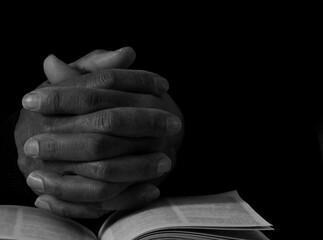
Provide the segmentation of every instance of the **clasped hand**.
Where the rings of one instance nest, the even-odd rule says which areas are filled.
[[[125,48],[121,51],[113,52],[94,52],[68,66],[52,56],[45,61],[45,72],[49,80],[40,85],[37,89],[25,95],[22,101],[24,107],[21,111],[15,132],[15,137],[18,154],[18,166],[27,179],[27,183],[38,196],[35,205],[48,210],[59,215],[77,218],[95,218],[113,210],[126,209],[144,205],[159,197],[159,191],[157,187],[176,163],[176,153],[181,141],[181,113],[167,93],[168,87],[167,80],[154,73],[138,70],[123,69],[132,63],[134,53],[131,48]]]

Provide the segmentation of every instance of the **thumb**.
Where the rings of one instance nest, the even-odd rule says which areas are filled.
[[[77,70],[68,66],[68,65],[53,55],[49,55],[44,61],[43,68],[44,66],[44,72],[46,76],[50,83],[55,83],[66,80],[66,79],[75,76],[82,74]]]
[[[134,61],[136,57],[135,51],[130,47],[125,47],[115,51],[95,50],[74,62],[69,64],[63,62],[53,55],[49,55],[44,61],[44,71],[50,83],[55,83],[63,81],[71,77],[79,75],[84,73],[97,71],[102,69],[117,68],[128,68]]]

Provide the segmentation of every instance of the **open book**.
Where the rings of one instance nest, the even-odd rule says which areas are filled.
[[[232,239],[249,239],[253,240],[262,239],[269,239],[260,231],[272,229],[271,225],[252,209],[246,202],[241,199],[236,191],[233,191],[220,194],[200,196],[169,198],[159,199],[148,206],[139,210],[129,211],[118,211],[108,217],[102,226],[97,236],[88,229],[72,220],[62,218],[43,210],[35,208],[9,205],[4,205],[0,206],[0,239],[39,240],[136,240],[142,239],[146,240],[155,239],[181,239],[185,240],[198,239],[223,239],[227,240]]]

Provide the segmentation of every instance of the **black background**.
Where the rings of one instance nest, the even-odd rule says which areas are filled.
[[[81,5],[81,9],[57,4],[50,6],[14,6],[1,11],[8,12],[1,22],[2,57],[1,62],[1,104],[4,118],[21,107],[21,97],[46,79],[41,65],[47,55],[54,54],[68,63],[95,49],[113,50],[125,46],[131,46],[137,51],[137,59],[132,68],[153,71],[167,78],[170,83],[170,94],[183,111],[185,122],[185,138],[179,156],[179,164],[162,189],[164,195],[182,195],[215,193],[237,188],[244,199],[277,228],[275,232],[268,234],[273,240],[286,233],[299,236],[300,232],[305,233],[311,225],[312,217],[318,215],[321,208],[322,200],[320,196],[322,163],[313,128],[314,117],[320,112],[320,82],[322,78],[322,21],[322,5],[315,1],[303,3],[293,2],[264,2],[250,1],[245,4],[227,0],[225,4],[205,5],[201,3],[187,4],[178,6],[163,4],[128,7],[122,6],[116,7],[106,4],[89,6]],[[316,227],[323,223],[320,219],[315,221]]]

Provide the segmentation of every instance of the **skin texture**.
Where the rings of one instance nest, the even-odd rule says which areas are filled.
[[[112,210],[126,209],[144,205],[159,197],[158,185],[175,165],[177,150],[181,142],[183,133],[181,126],[182,115],[176,105],[167,93],[168,81],[156,74],[145,71],[124,69],[134,61],[134,52],[130,47],[115,52],[95,51],[73,63],[68,65],[51,55],[44,61],[44,70],[49,80],[24,97],[22,101],[23,106],[15,133],[19,168],[27,179],[27,183],[38,196],[36,206],[49,210],[59,215],[77,218],[87,218],[98,217]]]

